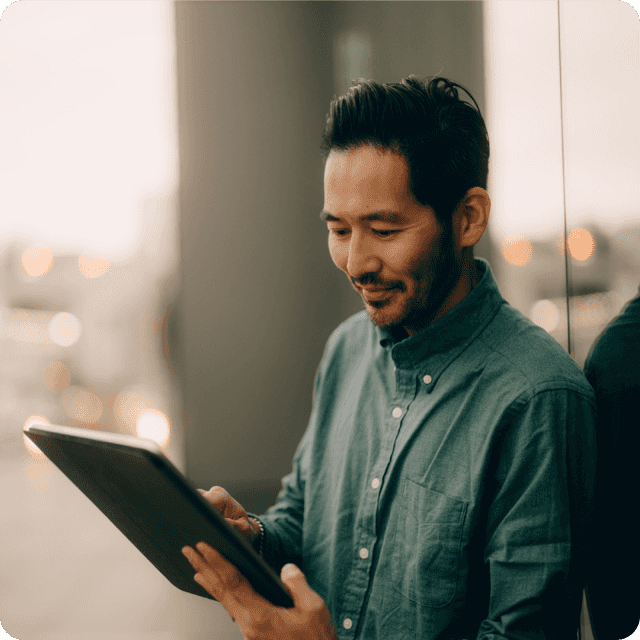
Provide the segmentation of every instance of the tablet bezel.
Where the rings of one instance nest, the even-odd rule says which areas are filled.
[[[154,537],[141,529],[135,522],[128,519],[126,507],[114,501],[98,482],[68,459],[68,451],[64,452],[64,441],[90,446],[102,454],[115,450],[144,457],[157,474],[158,482],[169,482],[190,505],[222,538],[227,552],[219,551],[239,569],[259,594],[278,606],[293,607],[293,601],[279,577],[244,537],[231,526],[222,515],[173,464],[164,454],[160,446],[152,440],[129,435],[58,425],[32,423],[22,431],[113,523],[170,582],[182,590],[211,599],[216,600],[193,580],[194,570],[182,555],[180,548],[176,548],[176,558],[170,558],[153,543]],[[186,581],[172,579],[158,564],[177,566],[182,574],[189,575],[190,579]],[[216,548],[203,532],[202,541],[207,542]],[[141,547],[139,533],[146,540]],[[119,522],[112,517],[115,508]],[[192,540],[191,546],[200,541]],[[123,515],[127,520],[126,524],[122,520]],[[71,471],[67,468],[69,464],[73,467]]]

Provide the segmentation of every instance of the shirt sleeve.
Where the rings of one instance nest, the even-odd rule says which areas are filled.
[[[538,638],[555,639],[576,637],[585,578],[585,558],[592,512],[595,465],[595,407],[592,399],[574,390],[545,390],[516,405],[500,430],[488,495],[484,562],[489,581],[488,614],[480,626],[476,640]]]
[[[266,514],[258,516],[265,530],[265,536],[263,550],[263,558],[278,574],[285,563],[292,562],[304,571],[301,549],[302,545],[302,531],[304,515],[304,480],[301,473],[300,458],[303,454],[303,439],[294,459],[292,472],[283,478],[282,482],[283,486],[275,505],[268,510]]]
[[[311,442],[316,428],[317,402],[322,382],[322,362],[316,374],[312,403],[312,411],[308,426],[294,456],[292,471],[282,479],[282,487],[275,505],[268,509],[267,513],[259,516],[265,530],[265,536],[263,548],[263,556],[266,561],[278,574],[284,564],[291,562],[296,564],[304,573],[305,569],[302,554],[302,537],[305,507],[305,487],[307,463],[310,455]]]

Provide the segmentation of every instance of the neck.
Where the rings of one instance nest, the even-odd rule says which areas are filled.
[[[467,296],[480,281],[480,276],[477,269],[475,261],[473,257],[463,261],[461,265],[460,277],[445,299],[443,303],[435,314],[429,318],[424,320],[419,326],[404,326],[407,335],[411,336],[437,321],[448,313],[467,297]]]
[[[468,262],[468,267],[470,275],[470,290],[476,287],[480,280],[480,275],[478,272],[477,266],[473,257],[472,257],[469,263]]]

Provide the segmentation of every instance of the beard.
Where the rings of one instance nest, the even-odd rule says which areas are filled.
[[[442,234],[438,255],[428,263],[427,269],[414,275],[414,279],[419,283],[416,295],[408,302],[406,311],[401,320],[396,324],[411,328],[416,332],[424,328],[433,322],[435,317],[460,280],[462,269],[454,251],[454,242],[453,229]]]
[[[399,309],[395,314],[384,308],[390,305],[386,302],[369,302],[368,314],[371,321],[376,326],[390,330],[400,338],[405,337],[406,333],[402,328],[407,328],[416,333],[431,324],[460,280],[462,268],[454,250],[453,227],[443,230],[437,248],[428,260],[410,274],[417,287],[414,295],[404,303],[404,309]],[[401,294],[406,291],[406,286],[401,282],[396,285]],[[363,285],[375,283],[365,277],[360,281]]]

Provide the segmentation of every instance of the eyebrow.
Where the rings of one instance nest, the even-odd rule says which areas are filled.
[[[401,213],[393,211],[382,210],[372,212],[362,217],[361,220],[366,221],[380,221],[392,224],[397,224],[406,222],[406,217]],[[324,209],[320,213],[320,219],[327,222],[332,221],[339,221],[340,219]]]

